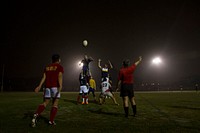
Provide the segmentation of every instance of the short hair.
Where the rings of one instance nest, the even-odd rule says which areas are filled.
[[[108,77],[104,77],[103,80],[103,82],[107,81],[108,83],[109,79]]]
[[[130,61],[131,60],[127,59],[123,61],[123,65],[124,67],[128,67],[130,65]]]
[[[58,54],[53,54],[52,57],[52,62],[54,63],[58,61],[59,61],[60,57],[60,55]]]
[[[107,78],[105,76],[103,79],[103,82],[107,81]]]

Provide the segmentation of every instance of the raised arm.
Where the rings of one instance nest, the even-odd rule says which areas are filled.
[[[138,64],[140,64],[141,60],[142,62],[142,57],[140,56],[138,61],[135,62],[136,67]]]
[[[98,66],[101,70],[102,69],[101,64],[101,59],[99,59],[98,62]]]
[[[88,57],[85,53],[84,58],[86,60],[88,60]]]
[[[110,60],[108,60],[109,66],[110,64],[110,69],[114,68],[113,67],[112,62],[111,64]]]

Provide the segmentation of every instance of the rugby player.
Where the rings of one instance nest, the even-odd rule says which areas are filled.
[[[82,74],[84,73],[82,71],[79,76],[80,88],[79,94],[77,98],[77,105],[79,102],[81,96],[82,98],[82,104],[88,104],[88,85],[86,75]]]
[[[108,78],[109,76],[109,70],[113,68],[113,67],[110,61],[108,59],[109,67],[108,64],[104,64],[103,68],[101,65],[101,59],[99,59],[98,62],[98,66],[101,70],[101,74],[102,82],[104,78]]]
[[[104,76],[103,81],[101,84],[101,93],[99,97],[99,103],[100,105],[104,103],[105,101],[106,96],[110,97],[113,101],[115,103],[113,104],[119,105],[116,100],[114,96],[110,91],[111,85],[109,82],[109,79],[105,77]]]
[[[64,68],[60,65],[61,60],[59,55],[58,54],[54,54],[52,57],[52,63],[46,66],[44,70],[43,76],[38,87],[35,88],[35,92],[38,93],[40,90],[43,84],[45,84],[44,93],[44,102],[38,106],[38,107],[35,113],[34,114],[32,121],[32,127],[35,127],[36,125],[37,119],[40,114],[44,111],[46,107],[49,103],[52,98],[52,108],[51,108],[49,124],[52,125],[56,125],[56,122],[55,124],[54,119],[57,113],[58,109],[58,102],[60,97],[60,93],[62,89],[63,79]]]

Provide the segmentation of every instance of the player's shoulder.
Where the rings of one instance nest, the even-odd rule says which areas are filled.
[[[58,63],[54,65],[57,66],[58,70],[62,72],[64,72],[64,68],[61,64]]]
[[[129,68],[134,69],[136,68],[136,64],[132,64]]]

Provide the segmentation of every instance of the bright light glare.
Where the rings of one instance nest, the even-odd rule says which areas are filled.
[[[80,67],[84,66],[83,65],[83,64],[80,60],[78,63],[79,68]]]
[[[154,64],[159,64],[163,61],[158,57],[157,57],[153,59],[152,62]]]

